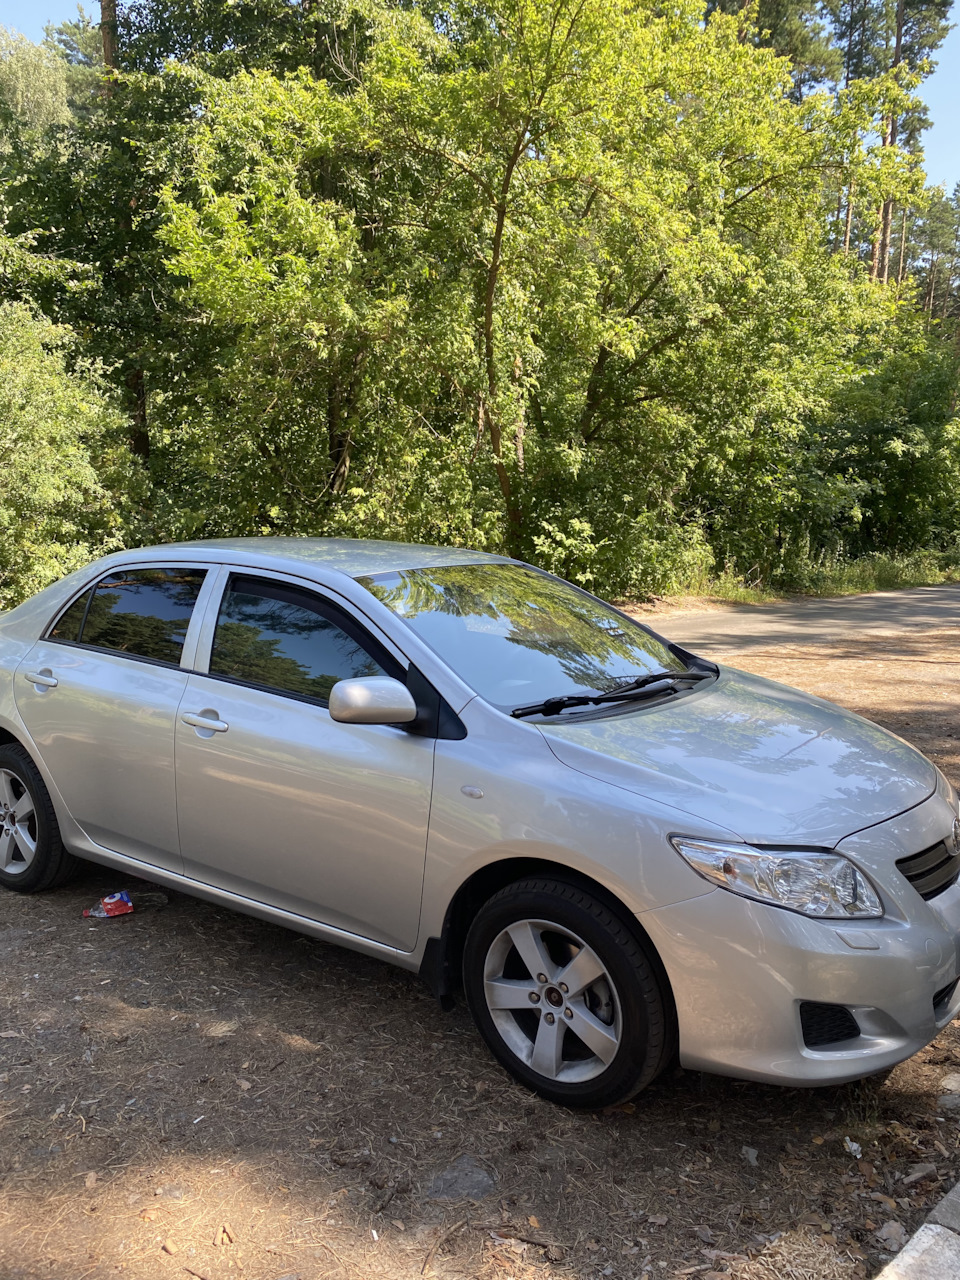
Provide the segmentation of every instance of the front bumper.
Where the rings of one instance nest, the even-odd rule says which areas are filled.
[[[897,859],[926,848],[949,835],[956,812],[946,787],[906,814],[845,839],[837,846],[869,875],[883,897],[886,915],[877,921],[822,921],[746,899],[721,889],[688,901],[643,913],[640,919],[663,962],[672,986],[678,1015],[680,1060],[685,1067],[787,1085],[839,1084],[894,1066],[930,1042],[960,1011],[960,883],[927,903],[894,866]],[[814,1049],[805,1043],[799,1010],[806,1001],[842,1006],[855,1016],[861,1035]]]

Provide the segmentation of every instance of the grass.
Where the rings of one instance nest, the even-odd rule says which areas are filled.
[[[803,566],[774,585],[736,574],[729,570],[690,583],[687,589],[662,600],[679,604],[692,598],[711,603],[757,605],[772,603],[793,596],[831,597],[879,591],[897,590],[960,581],[960,552],[923,551],[901,556],[878,554],[851,559],[829,559],[820,563]]]

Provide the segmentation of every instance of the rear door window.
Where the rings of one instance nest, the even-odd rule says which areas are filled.
[[[167,664],[179,665],[183,645],[194,607],[206,573],[202,568],[159,567],[146,569],[117,570],[103,578],[95,587],[78,639],[81,644]],[[68,610],[56,624],[55,631],[67,621]],[[61,638],[52,632],[50,638]]]
[[[253,576],[235,575],[230,579],[220,607],[211,656],[210,674],[274,691],[325,702],[334,684],[342,679],[388,675],[403,678],[399,665],[348,615],[311,592]]]

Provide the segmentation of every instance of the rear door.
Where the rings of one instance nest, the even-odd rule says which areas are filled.
[[[337,724],[329,715],[326,698],[337,679],[405,673],[397,661],[355,616],[325,594],[277,577],[244,571],[231,574],[217,612],[208,674],[191,674],[178,716],[176,758],[178,804],[185,873],[199,880],[407,951],[414,946],[418,929],[436,739],[416,736],[398,727]]]
[[[180,872],[174,772],[174,732],[177,711],[187,683],[187,672],[179,666],[207,569],[188,565],[152,565],[113,570],[69,605],[21,663],[15,677],[15,695],[19,711],[73,818],[95,843],[153,866]]]

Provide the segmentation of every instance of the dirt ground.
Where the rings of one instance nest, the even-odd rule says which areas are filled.
[[[108,891],[145,886],[92,867],[70,887],[36,899],[0,895],[0,1276],[2,1280],[194,1277],[209,1280],[411,1280],[422,1275],[500,1280],[693,1277],[703,1280],[854,1280],[874,1274],[960,1174],[960,1110],[937,1109],[941,1080],[960,1069],[958,1025],[889,1076],[831,1090],[783,1090],[677,1070],[625,1107],[603,1114],[574,1114],[540,1101],[509,1081],[484,1049],[463,1007],[443,1015],[415,976],[176,894],[165,906],[111,921],[83,920],[80,910]],[[848,705],[914,742],[960,783],[960,658],[946,630],[830,644],[751,648],[727,660]]]

